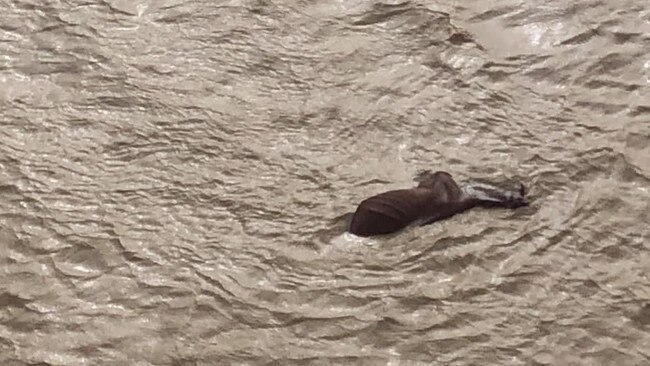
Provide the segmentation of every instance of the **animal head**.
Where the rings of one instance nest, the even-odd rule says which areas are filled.
[[[430,170],[425,170],[417,173],[414,181],[418,182],[418,188],[434,188],[435,183],[442,177],[451,178],[450,174],[444,171],[439,171],[433,172]]]

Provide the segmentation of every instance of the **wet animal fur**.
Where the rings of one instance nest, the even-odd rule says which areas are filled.
[[[444,219],[477,206],[486,207],[500,207],[513,209],[519,207],[529,205],[525,197],[525,187],[521,183],[518,191],[503,189],[491,184],[471,182],[464,183],[459,186],[448,172],[440,171],[435,172],[423,171],[415,178],[419,183],[417,187],[406,189],[394,190],[382,193],[366,199],[360,203],[352,218],[348,231],[353,234],[366,237],[393,233],[415,223],[425,225]]]

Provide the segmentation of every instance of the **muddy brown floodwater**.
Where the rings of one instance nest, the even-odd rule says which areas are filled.
[[[650,4],[647,0],[585,1],[500,0],[376,1],[0,0],[0,365],[650,365]],[[412,228],[388,237],[363,239],[343,233],[345,217],[364,198],[386,190],[413,186],[413,176],[421,169],[448,170],[455,178],[526,182],[533,205],[514,211],[477,209],[426,227]]]

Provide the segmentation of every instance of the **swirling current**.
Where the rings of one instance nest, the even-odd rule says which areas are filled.
[[[515,0],[422,1],[170,0],[0,0],[0,365],[649,365],[650,357],[650,3],[642,0],[603,1]],[[413,176],[422,169],[447,170],[457,178],[524,182],[530,188],[531,206],[513,211],[476,209],[444,221],[379,238],[363,239],[344,233],[346,217],[363,198],[388,190],[413,186]]]

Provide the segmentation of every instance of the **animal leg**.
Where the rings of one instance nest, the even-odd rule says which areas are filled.
[[[474,200],[478,206],[487,207],[501,207],[513,209],[524,206],[528,206],[529,204],[525,197],[526,189],[524,185],[520,182],[518,190],[514,190],[504,189],[491,184],[472,182],[461,184],[461,189],[463,193],[463,199],[468,200]]]

